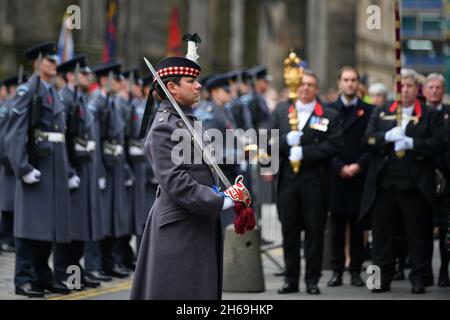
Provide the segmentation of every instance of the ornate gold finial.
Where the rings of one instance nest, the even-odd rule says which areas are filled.
[[[289,91],[289,96],[291,104],[288,115],[289,123],[291,127],[291,131],[298,131],[298,121],[297,112],[295,106],[295,102],[298,96],[298,89],[301,84],[304,69],[301,65],[301,60],[292,49],[291,49],[288,57],[284,61],[284,79]],[[301,161],[297,160],[291,160],[291,166],[294,173],[296,174],[300,171]]]
[[[289,97],[294,100],[297,99],[297,92],[300,85],[303,74],[304,69],[300,66],[301,60],[292,49],[291,49],[288,57],[284,61],[284,79],[287,86],[289,90]]]

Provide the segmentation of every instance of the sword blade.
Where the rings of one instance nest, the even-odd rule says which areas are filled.
[[[220,168],[215,160],[203,144],[203,140],[197,134],[184,113],[181,108],[172,96],[163,82],[149,61],[144,57],[144,61],[158,83],[175,109],[182,119],[182,120],[194,138],[196,143],[204,154],[205,154],[207,163],[213,167],[216,171],[220,179],[224,184],[227,189],[231,184]]]

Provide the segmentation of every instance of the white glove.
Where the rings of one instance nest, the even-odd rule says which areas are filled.
[[[292,147],[291,147],[290,151],[289,160],[293,161],[298,160],[302,160],[303,158],[303,154],[302,147],[296,146]]]
[[[69,190],[70,189],[75,189],[79,188],[80,184],[80,179],[77,175],[73,175],[68,181]]]
[[[133,179],[129,179],[125,181],[124,180],[124,185],[125,187],[129,187],[133,186]]]
[[[233,207],[234,205],[234,203],[232,199],[226,196],[225,195],[224,200],[222,210],[226,210]]]
[[[286,139],[289,146],[295,146],[300,144],[300,139],[303,134],[303,132],[301,131],[290,131],[287,135]]]
[[[104,190],[106,187],[106,178],[102,178],[104,177],[98,179],[98,183],[100,190]]]
[[[32,184],[36,183],[40,181],[41,172],[39,170],[35,169],[32,170],[32,171],[22,177],[23,181],[27,184]]]
[[[405,137],[404,139],[395,142],[394,148],[396,152],[399,151],[409,150],[413,149],[413,138],[409,137]]]
[[[405,129],[402,127],[394,127],[385,133],[385,140],[388,142],[395,142],[403,139],[404,137],[405,139]]]

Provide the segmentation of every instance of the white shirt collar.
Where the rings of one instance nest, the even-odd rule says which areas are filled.
[[[296,101],[296,106],[297,112],[305,112],[310,113],[313,111],[316,104],[317,103],[315,99],[314,100],[306,104],[304,104],[299,100]]]
[[[402,112],[407,115],[412,115],[414,109],[414,105],[414,104],[407,107],[403,107]]]
[[[341,94],[340,99],[343,105],[347,107],[353,105],[355,105],[356,106],[358,101],[358,97],[356,97],[352,100],[349,102],[348,103],[343,94],[342,96]]]

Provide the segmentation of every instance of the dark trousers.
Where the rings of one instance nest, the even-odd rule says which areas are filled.
[[[121,257],[120,261],[122,265],[127,266],[127,267],[134,263],[136,259],[136,256],[130,244],[132,236],[131,235],[129,236],[125,236],[118,239],[119,243],[118,245],[113,247],[113,250],[117,250],[117,252],[114,254]]]
[[[363,251],[364,231],[362,225],[358,223],[358,214],[356,213],[347,214],[341,213],[331,214],[331,250],[332,248],[331,257],[331,265],[334,272],[341,274],[343,273],[345,266],[345,243],[346,225],[349,224],[350,232],[350,255],[351,259],[350,266],[350,272],[361,272],[363,260]]]
[[[52,242],[15,238],[16,255],[15,272],[15,277],[14,282],[16,287],[22,286],[27,283],[30,283],[37,286],[45,286],[51,284],[53,281],[53,274],[48,263],[52,248]]]
[[[11,211],[2,211],[1,215],[0,226],[0,244],[5,243],[11,246],[14,246],[13,226],[14,222],[14,213]]]
[[[285,281],[298,285],[300,274],[300,260],[301,230],[305,229],[305,244],[304,242],[306,266],[305,281],[308,284],[317,284],[321,276],[323,255],[324,228],[326,219],[326,209],[324,195],[318,178],[312,178],[314,179],[304,180],[299,179],[286,190],[280,189],[277,205],[282,228],[283,242],[284,258],[286,270]]]
[[[388,190],[379,187],[373,207],[372,218],[372,224],[374,241],[373,246],[373,263],[381,268],[381,284],[386,286],[390,284],[394,271],[394,262],[395,258],[394,249],[394,240],[396,232],[396,220],[401,217],[404,227],[405,235],[411,261],[411,271],[409,277],[411,282],[416,285],[425,286],[427,273],[429,244],[430,239],[429,232],[433,216],[431,207],[422,195],[419,190],[400,191],[392,189]]]
[[[123,237],[116,237],[118,238],[107,237],[99,242],[100,243],[101,261],[101,270],[108,272],[112,270],[115,265],[119,265],[119,266],[123,265],[124,258],[124,254],[126,239],[124,239],[129,237],[127,236]]]
[[[85,243],[84,254],[84,264],[86,272],[101,271],[102,271],[102,259],[100,245],[100,241],[91,241]]]
[[[66,281],[68,277],[72,274],[67,272],[68,268],[73,265],[79,267],[82,272],[82,280],[83,278],[83,270],[80,264],[80,260],[83,256],[84,250],[84,242],[80,241],[73,241],[73,242],[61,244],[54,244],[53,258],[55,279],[58,281]]]

